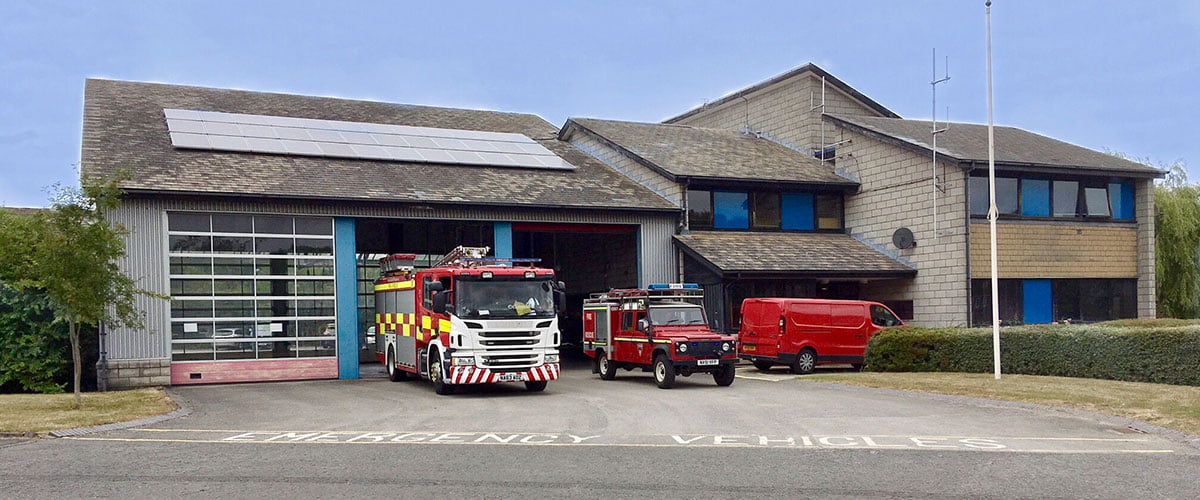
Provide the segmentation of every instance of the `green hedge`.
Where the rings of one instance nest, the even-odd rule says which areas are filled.
[[[1200,385],[1200,325],[1125,327],[1097,324],[1093,325],[1043,325],[1006,327],[1001,330],[1001,359],[1003,373],[1093,378],[1186,385]],[[870,340],[865,362],[867,370],[903,372],[916,371],[969,372],[990,373],[993,369],[992,334],[989,328],[964,329],[960,328],[931,329],[914,327],[902,327],[881,332]]]

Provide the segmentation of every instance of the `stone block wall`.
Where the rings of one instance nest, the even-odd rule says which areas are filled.
[[[109,389],[121,389],[143,387],[166,386],[171,385],[171,364],[169,359],[129,360],[115,360],[109,359],[107,378]]]
[[[1153,179],[1138,180],[1135,187],[1135,216],[1137,220],[1137,301],[1139,318],[1155,318],[1157,305],[1156,284],[1156,244],[1155,225],[1156,213],[1154,199],[1155,195]]]
[[[790,146],[814,150],[822,147],[821,130],[822,126],[821,109],[812,110],[813,105],[821,103],[821,80],[811,73],[803,73],[751,94],[744,99],[738,99],[698,112],[675,123],[686,125],[733,130],[741,130],[748,126],[752,131],[766,133],[770,138]],[[825,89],[825,113],[854,116],[881,116],[827,82]],[[833,143],[836,130],[827,122],[824,126],[825,132],[825,144]]]
[[[950,326],[967,325],[969,320],[968,233],[966,214],[966,172],[954,164],[939,163],[937,170],[944,191],[937,195],[937,222],[935,235],[934,222],[933,167],[931,158],[851,131],[837,128],[836,139],[849,141],[838,147],[837,167],[858,178],[861,184],[859,192],[845,197],[845,224],[850,234],[881,251],[917,267],[915,279],[869,282],[862,287],[862,298],[872,300],[913,300],[913,324],[924,326]],[[908,249],[897,249],[892,242],[892,234],[901,227],[908,227],[914,234],[916,245]]]

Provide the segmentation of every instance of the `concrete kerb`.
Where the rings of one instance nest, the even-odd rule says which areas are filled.
[[[870,393],[896,395],[902,396],[916,394],[943,401],[960,403],[1061,412],[1076,416],[1088,418],[1119,427],[1128,428],[1141,433],[1150,433],[1160,435],[1168,439],[1186,444],[1200,450],[1200,437],[1181,431],[1160,426],[1138,420],[1079,409],[1025,402],[998,400],[976,397],[869,387],[808,380],[806,383]],[[805,378],[801,376],[796,379]]]
[[[130,421],[107,424],[96,426],[57,430],[47,433],[51,437],[62,437],[79,436],[99,432],[119,430],[154,424],[181,417],[191,414],[192,410],[182,399],[164,387],[164,391],[178,407],[176,410],[163,414],[146,418]]]

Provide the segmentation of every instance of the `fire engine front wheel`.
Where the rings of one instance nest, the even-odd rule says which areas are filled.
[[[717,371],[713,372],[713,377],[716,384],[723,387],[731,385],[735,379],[736,371],[734,364],[728,364],[720,367]]]
[[[389,347],[386,358],[387,372],[390,380],[394,382],[403,381],[407,379],[407,372],[397,369],[395,359],[394,350]]]
[[[671,389],[675,384],[675,370],[673,365],[665,354],[660,354],[654,359],[653,370],[655,380],[659,388],[664,389]]]
[[[440,356],[436,353],[431,353],[430,355],[428,368],[429,372],[429,378],[432,384],[436,394],[441,395],[453,394],[453,386],[445,382]]]
[[[548,382],[546,381],[529,381],[524,383],[527,391],[532,392],[541,392],[545,390],[547,386]]]
[[[613,362],[608,359],[606,353],[598,352],[597,361],[598,372],[602,380],[613,380],[615,377],[617,368]]]

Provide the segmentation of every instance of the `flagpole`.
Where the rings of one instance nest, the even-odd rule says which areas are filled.
[[[988,0],[985,4],[986,30],[987,84],[988,126],[988,150],[990,203],[988,214],[990,233],[991,295],[993,346],[994,376],[996,380],[1001,379],[1000,341],[1000,330],[997,258],[997,233],[996,224],[998,216],[998,208],[996,202],[994,146],[993,92],[990,9],[992,1]]]

